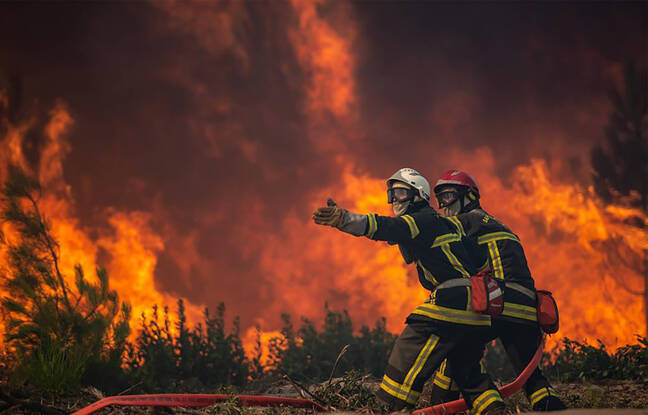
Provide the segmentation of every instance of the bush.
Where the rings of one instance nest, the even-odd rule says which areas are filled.
[[[65,275],[59,266],[61,261],[59,247],[51,232],[50,226],[38,207],[42,189],[37,180],[18,168],[10,166],[8,177],[2,189],[0,214],[4,224],[10,226],[18,238],[1,238],[7,252],[7,265],[3,270],[2,281],[7,295],[2,297],[1,306],[5,320],[5,340],[7,349],[16,356],[5,369],[12,383],[35,387],[51,393],[59,393],[76,389],[82,378],[89,374],[85,369],[98,365],[109,366],[118,372],[129,329],[130,306],[120,302],[117,293],[109,288],[108,274],[102,269],[97,270],[97,284],[87,281],[80,265],[75,266],[74,275]],[[101,383],[104,376],[90,379]]]
[[[386,330],[384,318],[378,321],[373,329],[363,325],[358,336],[353,335],[353,326],[347,310],[341,312],[330,310],[325,303],[325,316],[321,332],[318,331],[310,320],[303,318],[301,327],[295,332],[290,316],[286,314],[282,315],[283,322],[282,337],[271,339],[269,347],[269,361],[271,370],[280,374],[284,373],[296,380],[320,381],[327,379],[331,376],[337,357],[345,346],[349,345],[348,351],[340,360],[335,373],[344,373],[350,370],[355,370],[377,376],[382,376],[396,337]]]
[[[178,320],[175,324],[175,333],[172,333],[168,310],[165,306],[163,318],[160,322],[157,305],[153,307],[152,317],[148,319],[142,314],[141,329],[134,345],[130,345],[126,365],[133,378],[141,383],[141,389],[148,392],[181,391],[205,391],[223,385],[243,386],[247,382],[248,366],[240,338],[238,317],[234,320],[233,329],[230,334],[225,334],[225,307],[223,303],[219,305],[216,316],[212,317],[206,308],[204,315],[204,330],[201,322],[193,330],[187,329],[184,302],[179,299],[177,308]]]
[[[561,347],[557,350],[552,363],[551,359],[545,359],[544,370],[546,374],[555,379],[565,382],[580,380],[601,380],[608,379],[648,381],[648,337],[637,336],[638,344],[627,345],[619,348],[612,354],[608,352],[604,344],[599,339],[598,346],[593,346],[586,343],[582,343],[564,338]]]
[[[24,360],[18,371],[21,376],[30,381],[30,385],[34,387],[48,395],[59,395],[65,392],[77,389],[79,387],[86,368],[87,360],[84,350],[77,345],[70,347],[64,347],[60,344],[55,342],[45,342]]]

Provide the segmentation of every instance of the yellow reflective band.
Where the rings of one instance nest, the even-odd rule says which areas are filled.
[[[426,342],[423,348],[417,357],[414,364],[406,376],[403,385],[402,390],[407,393],[411,390],[414,381],[420,372],[422,368],[427,361],[431,353],[434,349],[439,341],[439,336],[431,335]]]
[[[484,392],[476,398],[473,402],[473,411],[475,415],[480,415],[488,406],[494,402],[498,401],[503,402],[503,401],[498,391],[491,389]]]
[[[531,321],[537,321],[537,311],[535,307],[528,306],[507,302],[505,302],[503,312],[502,310],[502,315],[505,316],[517,318],[524,319]]]
[[[499,392],[493,389],[488,389],[478,396],[473,402],[473,408],[475,408],[479,407],[482,403],[490,398],[490,397],[499,395]]]
[[[434,378],[433,383],[445,390],[449,390],[451,386],[452,380],[451,378],[445,375],[445,372],[447,364],[447,359],[442,362],[442,363],[436,373]]]
[[[377,221],[375,215],[376,214],[369,214],[367,215],[368,219],[368,231],[366,236],[372,239],[374,235],[377,230]]]
[[[426,268],[425,268],[420,260],[419,261],[418,259],[417,264],[423,271],[425,279],[433,283],[435,286],[438,285],[438,282],[432,273]]]
[[[461,263],[452,252],[449,243],[448,243],[441,246],[441,248],[452,265],[462,276],[466,278],[470,278],[470,275]]]
[[[488,243],[488,247],[491,261],[491,266],[493,270],[493,277],[497,279],[504,279],[504,274],[500,254],[497,245],[497,241],[493,241]]]
[[[538,390],[533,393],[529,396],[529,400],[532,406],[534,405],[542,399],[548,396],[557,396],[556,392],[553,388],[549,387],[549,388],[545,387]]]
[[[476,410],[475,415],[481,415],[481,414],[483,411],[485,409],[491,404],[496,401],[503,402],[503,400],[497,396],[493,396],[483,403],[481,407],[479,407],[481,408]]]
[[[520,243],[519,238],[514,234],[507,232],[494,232],[492,233],[484,234],[478,238],[478,244],[485,244],[493,241],[502,240],[506,239],[515,241]]]
[[[433,384],[444,390],[449,390],[451,385],[451,380],[447,381],[444,380],[440,377],[438,375],[433,379]]]
[[[486,326],[490,326],[490,315],[467,311],[459,310],[440,306],[433,304],[422,304],[415,309],[412,313],[424,316],[429,318],[448,322],[471,325]]]
[[[439,236],[436,238],[431,246],[431,248],[435,248],[448,243],[461,241],[461,236],[458,234],[452,233],[450,234],[446,234]]]
[[[387,384],[393,388],[400,390],[402,386],[401,384],[393,380],[386,375],[384,375],[383,378],[383,383],[385,383]]]
[[[401,388],[402,386],[385,375],[381,384],[381,389],[387,393],[399,399],[411,404],[416,404],[420,393],[415,391],[411,391],[408,393],[403,392]]]
[[[506,302],[504,307],[506,308],[508,307],[512,309],[530,314],[536,315],[537,311],[535,307],[531,306],[527,306],[525,305],[507,302]]]
[[[452,217],[446,217],[446,219],[450,221],[457,229],[460,235],[466,235],[462,224],[460,220],[455,216],[450,216]]]
[[[407,224],[410,230],[411,238],[413,239],[420,234],[420,231],[414,219],[414,218],[409,215],[404,215],[400,217],[407,223]]]
[[[445,377],[445,371],[447,364],[447,359],[445,359],[440,366],[437,372],[437,375],[442,375],[440,376]]]

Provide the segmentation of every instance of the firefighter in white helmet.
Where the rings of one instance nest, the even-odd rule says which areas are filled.
[[[471,311],[470,290],[463,282],[477,271],[478,266],[473,259],[475,254],[469,252],[468,247],[451,222],[443,218],[429,205],[430,189],[428,181],[414,169],[404,168],[399,170],[387,180],[388,203],[392,205],[394,217],[355,213],[339,207],[330,198],[327,206],[320,207],[312,214],[315,224],[331,226],[350,234],[398,244],[406,263],[415,263],[421,284],[432,292],[429,300],[415,309],[406,319],[406,327],[398,338],[390,356],[384,377],[377,395],[393,410],[414,407],[426,382],[447,356],[460,356],[468,362],[478,362],[485,342],[491,338],[491,316]],[[486,373],[468,373],[473,365],[465,365],[466,372],[460,368],[455,369],[455,379],[474,414],[499,413],[504,409],[503,399]]]

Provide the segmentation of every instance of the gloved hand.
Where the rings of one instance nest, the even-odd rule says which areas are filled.
[[[345,209],[338,207],[336,203],[330,198],[327,198],[327,207],[320,207],[316,209],[313,213],[312,217],[314,222],[319,225],[331,226],[334,227],[339,228],[343,223],[344,216],[347,211]]]

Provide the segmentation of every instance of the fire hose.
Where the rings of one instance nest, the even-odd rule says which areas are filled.
[[[206,407],[219,402],[224,402],[230,399],[235,398],[241,406],[256,406],[267,407],[286,406],[298,408],[306,408],[321,411],[327,411],[324,407],[316,402],[304,399],[280,397],[244,395],[233,396],[222,394],[151,394],[147,395],[130,395],[106,397],[70,415],[87,415],[107,406],[113,405],[122,406],[153,406],[176,407]],[[520,390],[537,367],[542,357],[544,341],[541,341],[535,354],[527,366],[514,381],[500,388],[499,391],[502,397],[507,397]],[[468,410],[467,404],[464,399],[457,400],[414,411],[414,415],[450,415]]]
[[[304,399],[280,397],[244,395],[208,394],[151,394],[147,395],[135,395],[113,396],[104,398],[70,415],[85,415],[90,414],[100,409],[110,405],[125,406],[152,406],[175,407],[205,407],[234,398],[242,406],[256,406],[267,407],[288,406],[298,408],[307,408],[320,411],[326,411],[326,408],[316,402]]]
[[[514,381],[499,388],[499,393],[503,398],[507,397],[520,390],[537,367],[542,357],[543,351],[544,339],[542,339],[533,357],[526,367]],[[454,401],[448,402],[425,408],[413,411],[413,415],[450,415],[462,412],[467,411],[468,407],[464,399],[460,399]]]

